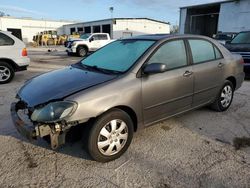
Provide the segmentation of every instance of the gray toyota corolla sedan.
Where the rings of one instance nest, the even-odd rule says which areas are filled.
[[[86,147],[91,157],[97,161],[104,162],[114,160],[123,154],[130,145],[134,132],[168,118],[203,106],[208,106],[217,111],[226,111],[232,102],[234,91],[240,87],[244,78],[242,57],[238,55],[233,55],[215,40],[206,37],[189,35],[146,35],[115,41],[97,51],[80,62],[60,70],[53,71],[36,77],[26,82],[17,95],[17,102],[12,104],[11,109],[13,122],[20,133],[31,140],[40,137],[50,137],[51,148],[55,149],[65,143],[65,136],[70,129],[75,126],[88,126],[86,137],[84,138],[87,142]]]

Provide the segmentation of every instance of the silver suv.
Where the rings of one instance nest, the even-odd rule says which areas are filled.
[[[174,36],[168,35],[148,35],[128,39],[118,40],[102,48],[78,63],[63,69],[44,74],[29,80],[17,93],[18,102],[12,104],[11,110],[14,123],[19,132],[31,140],[40,137],[50,137],[51,147],[54,149],[65,143],[65,136],[70,129],[75,126],[84,126],[86,135],[84,138],[87,142],[86,146],[89,153],[95,160],[105,162],[116,159],[124,153],[130,145],[134,132],[168,118],[209,104],[215,111],[224,111],[228,109],[232,102],[234,91],[240,87],[244,78],[242,57],[238,55],[233,55],[215,40],[206,37],[187,35]]]

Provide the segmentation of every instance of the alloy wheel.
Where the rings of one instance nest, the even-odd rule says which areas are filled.
[[[11,72],[9,68],[4,66],[0,66],[0,81],[3,82],[8,80],[11,76]]]
[[[231,86],[230,85],[226,85],[223,89],[221,93],[221,105],[225,108],[227,108],[230,104],[232,100],[233,94],[233,90]]]
[[[107,156],[111,156],[116,154],[120,151],[122,150],[126,143],[128,138],[128,129],[127,125],[124,121],[117,119],[116,119],[107,123],[101,130],[98,137],[97,145],[99,150],[103,155]]]

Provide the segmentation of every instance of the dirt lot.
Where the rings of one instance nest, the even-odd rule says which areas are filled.
[[[233,139],[237,137],[250,137],[250,81],[245,81],[242,87],[236,93],[231,107],[227,112],[217,113],[204,108],[182,115],[146,129],[136,134],[128,151],[119,160],[104,164],[91,161],[83,148],[81,141],[66,144],[66,146],[58,151],[52,151],[44,141],[29,143],[18,134],[11,121],[9,110],[10,104],[15,98],[15,93],[26,80],[36,75],[62,67],[76,62],[80,59],[76,57],[67,57],[62,48],[55,52],[48,53],[45,49],[30,49],[31,64],[27,72],[18,73],[12,83],[0,86],[0,116],[1,120],[0,127],[0,187],[193,187],[250,187],[250,147],[235,150],[233,146]]]

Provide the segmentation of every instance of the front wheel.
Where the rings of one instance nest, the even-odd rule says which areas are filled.
[[[133,134],[133,123],[129,115],[125,112],[118,109],[114,109],[110,111],[97,118],[89,133],[88,144],[88,151],[91,157],[95,160],[101,162],[107,162],[119,158],[128,148],[132,140]]]
[[[85,57],[86,56],[88,51],[87,50],[85,47],[81,47],[81,46],[77,48],[77,52],[78,56],[83,57]]]
[[[226,80],[220,92],[215,101],[210,107],[216,111],[220,112],[225,111],[229,108],[232,102],[234,94],[234,88],[232,82]]]

